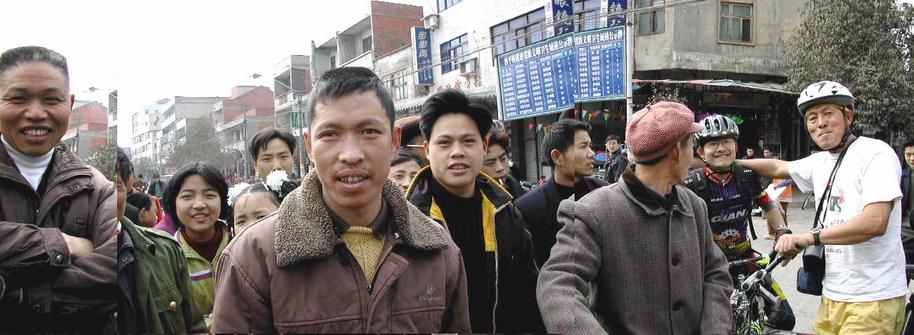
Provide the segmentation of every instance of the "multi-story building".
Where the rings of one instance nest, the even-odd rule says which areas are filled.
[[[566,31],[573,34],[603,31],[612,26],[628,26],[632,40],[633,104],[635,110],[646,104],[657,89],[674,92],[698,113],[721,113],[733,115],[743,120],[745,130],[740,142],[742,146],[754,145],[760,136],[769,143],[782,144],[782,152],[791,158],[803,150],[805,138],[793,111],[794,94],[785,90],[782,85],[788,78],[782,67],[784,42],[802,19],[801,12],[806,1],[721,0],[697,2],[662,0],[570,0],[566,2],[531,0],[501,1],[471,0],[438,0],[424,5],[424,25],[431,33],[434,84],[429,87],[429,93],[452,88],[489,101],[495,111],[493,118],[505,119],[513,144],[510,154],[529,182],[550,173],[543,163],[545,157],[539,151],[547,126],[561,117],[573,117],[591,122],[594,147],[600,152],[607,134],[625,136],[626,98],[624,93],[605,99],[578,99],[563,109],[534,108],[528,117],[506,117],[499,74],[499,58],[524,52],[535,57],[542,50],[534,48],[561,38],[555,35],[564,22],[570,25]],[[408,113],[417,109],[424,97],[418,94],[398,104],[398,111]],[[376,62],[375,70],[393,68],[391,59],[383,64]],[[610,15],[625,10],[626,3],[633,12],[626,17]],[[555,7],[562,4],[570,6],[570,12],[561,12]],[[614,64],[629,67],[624,58],[617,58]],[[574,85],[582,85],[588,78],[574,78]],[[407,92],[423,92],[410,83]],[[408,61],[416,62],[415,50]],[[559,94],[545,94],[546,100]],[[419,68],[412,64],[412,74]],[[563,17],[573,18],[562,22]]]
[[[246,179],[254,174],[254,169],[247,149],[247,145],[252,137],[257,131],[274,126],[274,94],[269,88],[262,86],[237,86],[232,89],[232,95],[219,101],[212,105],[212,119],[214,123],[216,135],[235,160],[230,166],[222,166],[223,174]]]
[[[223,97],[192,97],[176,96],[161,108],[160,124],[161,134],[159,137],[159,145],[160,159],[164,160],[167,155],[176,141],[184,138],[188,126],[195,123],[208,123],[212,124],[213,120],[212,116],[214,104],[225,98]],[[164,172],[167,174],[172,171],[176,171],[178,167],[169,166],[164,168]]]
[[[411,38],[410,27],[422,26],[423,7],[379,1],[371,1],[368,15],[354,24],[318,46],[312,40],[311,73],[317,79],[323,72],[337,67],[356,66],[373,69],[390,85],[395,99],[402,102],[417,97],[413,85],[406,82],[412,70],[411,61],[406,57],[410,52]],[[420,89],[419,93],[425,93]]]
[[[161,124],[163,111],[171,106],[171,99],[166,98],[158,101],[154,104],[144,106],[143,111],[132,114],[131,127],[133,136],[131,140],[131,148],[137,165],[150,166],[155,167],[157,171],[162,166],[164,158],[164,152],[160,151]]]
[[[108,136],[110,143],[117,143],[117,113],[118,109],[117,105],[118,99],[118,91],[113,89],[108,95]]]
[[[291,55],[278,63],[274,68],[274,91],[275,125],[277,129],[287,130],[293,133],[298,141],[298,148],[294,149],[295,166],[294,170],[300,175],[304,175],[302,168],[307,166],[306,154],[303,145],[302,130],[306,126],[303,121],[303,110],[307,104],[307,99],[312,87],[312,81],[310,64],[311,56]]]
[[[69,126],[62,140],[71,150],[84,160],[86,160],[108,141],[108,118],[107,109],[100,103],[93,101],[77,101],[70,115]]]

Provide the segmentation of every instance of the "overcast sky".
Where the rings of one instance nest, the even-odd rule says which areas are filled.
[[[369,0],[336,0],[328,1],[306,0],[212,1],[207,0],[99,1],[23,1],[3,2],[4,17],[0,22],[0,50],[26,45],[38,45],[51,48],[67,57],[70,70],[72,92],[81,100],[97,100],[107,105],[107,92],[118,88],[119,102],[118,128],[120,146],[129,146],[131,114],[159,99],[176,96],[228,96],[234,85],[260,85],[272,87],[273,66],[287,56],[294,54],[310,54],[311,39],[320,44],[368,14]],[[421,5],[435,0],[390,0],[394,2]],[[251,79],[253,72],[263,76],[258,79]],[[97,87],[99,91],[89,92],[89,87]]]

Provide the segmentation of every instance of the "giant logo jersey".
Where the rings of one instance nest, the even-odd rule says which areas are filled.
[[[714,241],[718,245],[729,260],[735,260],[750,250],[751,244],[749,239],[747,222],[751,213],[751,208],[747,208],[746,203],[752,200],[743,199],[739,191],[738,184],[734,179],[723,187],[712,181],[708,181],[710,200],[708,206],[709,219]]]

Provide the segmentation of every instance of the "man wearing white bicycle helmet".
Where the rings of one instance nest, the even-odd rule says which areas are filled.
[[[757,257],[761,254],[752,249],[749,232],[756,238],[750,215],[753,208],[760,206],[765,210],[770,231],[778,230],[778,235],[786,230],[785,219],[778,203],[769,198],[756,173],[735,163],[740,128],[727,116],[715,114],[707,117],[699,122],[704,128],[695,135],[698,155],[706,166],[690,171],[683,184],[702,198],[707,205],[709,221],[713,239],[724,254],[729,262],[745,263],[741,261]],[[782,291],[777,283],[773,282],[769,290],[779,295],[782,300],[780,307],[766,306],[765,310],[769,313],[768,326],[782,330],[793,330],[795,322],[795,317]],[[748,276],[759,268],[754,262],[730,267],[729,272],[734,281],[734,285],[738,285],[739,274]]]
[[[855,119],[854,97],[847,88],[837,82],[823,81],[808,86],[799,96],[798,107],[814,143],[824,150],[799,160],[788,162],[772,159],[741,160],[742,165],[768,177],[792,178],[803,192],[814,191],[818,205],[816,220],[818,224],[811,232],[782,235],[775,249],[791,257],[807,246],[824,245],[825,265],[821,303],[814,326],[816,334],[898,333],[902,326],[907,288],[904,270],[904,256],[900,239],[901,210],[900,201],[902,194],[900,188],[901,169],[894,151],[884,142],[863,136],[857,137],[851,133]]]

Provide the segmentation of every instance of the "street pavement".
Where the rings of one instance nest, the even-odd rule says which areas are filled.
[[[813,322],[819,307],[820,297],[801,293],[796,290],[796,275],[798,270],[802,265],[802,261],[799,256],[784,266],[778,266],[771,275],[784,291],[796,317],[796,325],[793,332],[804,334],[812,334]],[[810,230],[812,225],[815,209],[812,203],[808,205],[804,211],[800,209],[801,202],[794,202],[788,207],[787,214],[788,225],[793,232],[804,232]],[[767,233],[766,221],[760,217],[753,217],[754,228],[760,239],[752,241],[753,249],[762,252],[768,252],[772,250],[774,241],[763,238]]]

